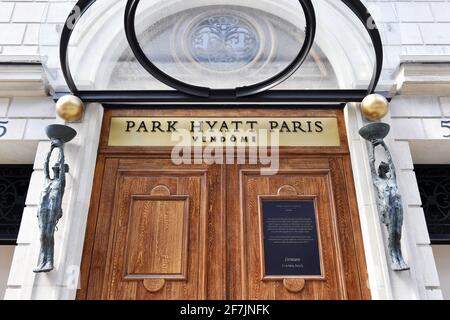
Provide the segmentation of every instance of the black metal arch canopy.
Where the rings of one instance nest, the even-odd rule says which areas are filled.
[[[60,61],[63,74],[71,93],[76,95],[86,102],[204,102],[283,102],[314,102],[318,103],[333,102],[343,103],[360,101],[368,94],[373,93],[381,76],[383,60],[383,48],[380,34],[373,18],[365,6],[358,0],[341,0],[359,19],[363,24],[370,37],[374,47],[376,58],[374,70],[371,81],[367,90],[268,90],[285,81],[297,71],[306,59],[314,43],[316,28],[316,18],[313,3],[309,0],[299,0],[306,19],[305,38],[301,49],[295,59],[286,68],[276,75],[264,81],[249,86],[230,89],[214,89],[196,86],[181,81],[172,77],[155,66],[144,53],[137,38],[135,26],[135,16],[140,0],[127,0],[124,16],[124,26],[128,42],[133,53],[144,69],[161,82],[177,90],[177,91],[83,91],[78,90],[72,75],[69,64],[68,48],[72,34],[80,17],[94,4],[97,0],[79,0],[68,17],[61,33],[60,48]],[[68,21],[73,18],[76,13],[80,13],[70,29]],[[56,99],[67,93],[55,93]],[[366,22],[373,21],[371,26]]]

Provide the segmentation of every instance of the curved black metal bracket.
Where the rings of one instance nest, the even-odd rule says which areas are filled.
[[[97,0],[79,0],[75,5],[65,22],[64,26],[61,33],[60,46],[59,50],[60,52],[60,62],[62,69],[63,74],[67,84],[71,92],[76,95],[78,93],[78,89],[75,83],[70,69],[68,52],[70,40],[72,33],[75,28],[78,21],[81,17]],[[70,19],[74,19],[72,23],[70,23]]]
[[[234,99],[258,95],[278,85],[287,79],[298,70],[308,56],[314,42],[316,26],[315,12],[311,0],[299,0],[305,15],[306,21],[306,37],[300,52],[291,64],[281,72],[271,78],[259,83],[250,86],[237,88],[233,89],[215,90],[205,87],[194,86],[176,79],[165,73],[155,66],[147,57],[143,51],[137,39],[135,27],[135,21],[136,11],[140,0],[128,0],[126,6],[124,21],[127,39],[134,54],[141,65],[153,76],[160,81],[173,88],[185,94],[205,98],[222,97],[220,98],[228,97]],[[368,94],[373,93],[381,76],[383,61],[383,48],[380,34],[374,20],[364,5],[358,0],[341,0],[345,5],[351,9],[363,24],[371,39],[375,50],[376,59],[375,63],[374,72],[370,84],[367,90]],[[68,17],[62,31],[60,43],[60,61],[63,74],[70,91],[74,94],[78,94],[79,91],[72,76],[69,64],[68,49],[71,36],[74,29],[79,19],[97,0],[79,0]],[[75,19],[72,24],[69,23],[71,19]],[[71,29],[68,25],[72,25]]]
[[[197,96],[206,97],[210,96],[210,88],[195,86],[178,80],[163,72],[150,61],[143,51],[138,41],[135,28],[135,20],[137,8],[140,0],[128,0],[126,5],[125,14],[125,19],[124,23],[125,27],[125,31],[129,45],[135,56],[138,61],[142,66],[146,70],[155,78],[167,85],[184,93]]]
[[[369,35],[374,46],[376,60],[375,61],[374,70],[371,81],[368,88],[367,93],[370,94],[374,93],[377,85],[381,76],[383,64],[383,56],[384,58],[382,39],[376,23],[374,19],[366,7],[358,0],[340,0],[345,4],[351,9],[360,20],[363,24]]]
[[[305,16],[306,21],[304,42],[300,51],[292,63],[279,73],[271,78],[259,83],[250,86],[237,88],[236,91],[236,97],[243,97],[257,94],[268,90],[276,86],[285,81],[295,73],[301,66],[307,58],[310,51],[314,43],[316,32],[316,17],[314,8],[310,0],[299,0]]]

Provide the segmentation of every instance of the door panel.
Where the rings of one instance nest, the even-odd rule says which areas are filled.
[[[345,185],[332,172],[332,166],[341,165],[339,160],[310,159],[307,164],[296,161],[283,161],[282,168],[276,176],[261,176],[259,169],[248,167],[235,168],[234,178],[240,178],[240,209],[236,205],[231,212],[234,220],[233,224],[241,224],[240,235],[236,237],[231,250],[240,252],[240,260],[235,262],[242,266],[240,271],[241,275],[235,277],[231,298],[263,300],[338,299],[361,299],[367,297],[367,287],[360,281],[364,274],[359,274],[359,256],[354,244],[353,231],[347,230],[351,221],[351,213],[348,201],[344,200],[346,193]],[[299,277],[288,277],[272,280],[263,278],[264,252],[259,201],[259,197],[268,197],[272,199],[290,199],[294,197],[303,197],[315,199],[318,220],[321,256],[323,269],[323,279],[310,279]],[[305,280],[303,289],[298,292],[294,292],[288,283]],[[333,170],[344,170],[342,166]],[[230,258],[234,253],[230,252]],[[229,265],[229,269],[234,269]]]
[[[100,222],[105,217],[111,216],[111,224],[97,224],[97,236],[109,234],[109,243],[103,242],[102,252],[94,250],[90,270],[98,268],[100,272],[89,274],[87,298],[120,299],[191,299],[224,298],[216,286],[223,287],[220,274],[214,277],[214,282],[208,288],[208,268],[214,271],[221,270],[221,255],[215,250],[210,250],[211,243],[221,243],[221,233],[208,230],[208,223],[220,228],[221,202],[218,198],[221,184],[219,167],[198,168],[186,170],[174,165],[168,160],[152,160],[150,167],[148,160],[125,161],[107,160],[105,171],[116,170],[115,184],[108,179],[104,182],[105,191],[100,200],[101,204],[111,200],[111,206],[100,206],[98,216]],[[109,189],[115,189],[112,197]],[[210,216],[213,211],[216,217]]]
[[[189,213],[189,196],[172,196],[166,186],[155,187],[150,196],[132,196],[129,212],[127,234],[125,241],[125,259],[126,279],[186,279],[188,234],[189,228],[188,224],[190,220]]]
[[[243,255],[243,287],[244,299],[268,300],[289,299],[341,299],[345,297],[344,285],[339,277],[340,261],[339,253],[336,249],[337,240],[333,235],[333,224],[335,216],[330,196],[329,179],[329,171],[320,171],[313,173],[297,170],[280,172],[275,178],[260,176],[258,171],[241,170],[242,182],[242,199],[243,207],[241,212],[243,224],[243,240],[241,244]],[[305,288],[299,293],[291,293],[283,284],[283,280],[261,280],[263,276],[261,268],[263,262],[260,236],[261,228],[254,228],[260,224],[258,200],[258,196],[279,196],[282,200],[288,192],[293,195],[300,195],[316,197],[322,253],[325,280],[307,280]]]
[[[154,177],[155,173],[143,172],[121,172],[119,179],[120,187],[118,188],[116,225],[112,232],[114,236],[109,267],[106,274],[104,294],[109,299],[127,299],[131,297],[140,299],[149,296],[155,299],[187,298],[180,294],[191,291],[192,297],[200,298],[200,294],[204,289],[204,280],[201,276],[204,265],[199,263],[200,257],[204,255],[204,244],[200,244],[199,233],[200,224],[205,223],[205,213],[200,210],[201,203],[205,198],[201,199],[201,176],[161,177]],[[163,287],[158,291],[154,289],[149,291],[146,287],[153,287],[155,283]],[[186,244],[191,248],[188,255]],[[189,275],[184,271],[189,268]]]

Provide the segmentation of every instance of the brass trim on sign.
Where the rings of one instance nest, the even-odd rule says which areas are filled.
[[[283,195],[259,195],[258,198],[259,230],[260,246],[261,261],[260,261],[262,281],[283,281],[287,279],[321,280],[326,280],[323,260],[322,239],[321,241],[320,224],[317,203],[317,196],[301,195],[291,195],[287,196]],[[320,264],[321,275],[314,275],[310,276],[306,275],[296,275],[290,276],[282,275],[278,276],[274,275],[267,275],[265,268],[265,256],[264,233],[264,219],[263,215],[262,204],[264,200],[287,201],[313,201],[315,213],[318,245]]]
[[[270,146],[274,144],[269,133],[279,131],[279,147],[340,147],[341,144],[337,117],[290,117],[286,118],[252,117],[241,117],[237,118],[227,117],[123,117],[112,117],[108,142],[108,146],[113,147],[166,147],[202,145],[235,146],[241,146],[237,142],[226,140],[225,142],[217,143],[213,141],[204,141],[194,143],[194,138],[209,138],[212,132],[207,124],[217,122],[214,129],[223,136],[236,134],[237,139],[242,138],[241,134],[247,132],[249,136],[253,132],[258,139],[257,146],[265,146],[259,139],[260,130],[266,130],[266,139]],[[174,132],[188,132],[191,138],[189,142],[172,141]],[[203,127],[200,131],[193,130],[193,123],[201,123]],[[275,123],[279,124],[277,128],[273,129]],[[236,131],[236,124],[240,129]],[[160,126],[154,126],[160,122]]]

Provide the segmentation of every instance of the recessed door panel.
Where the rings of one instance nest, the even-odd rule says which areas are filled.
[[[97,225],[96,237],[101,238],[107,235],[108,239],[100,249],[99,242],[95,242],[91,265],[91,271],[96,264],[103,273],[91,273],[88,280],[87,298],[122,299],[205,299],[221,298],[221,291],[210,291],[208,286],[209,270],[216,261],[219,265],[222,258],[218,255],[208,257],[208,266],[206,260],[208,255],[216,252],[208,251],[209,242],[215,240],[220,241],[214,232],[208,233],[208,223],[213,223],[218,229],[220,225],[220,200],[215,195],[220,188],[220,171],[213,167],[184,170],[171,164],[168,160],[113,161],[107,160],[105,172],[114,171],[115,181],[111,181],[111,176],[106,176],[97,219],[101,221],[108,216],[110,220],[109,224],[103,223]],[[223,286],[219,275],[210,286],[213,290],[215,285]],[[209,216],[208,207],[217,214],[217,218]],[[211,179],[218,182],[217,187],[213,187]],[[106,201],[112,201],[112,205],[102,206]],[[214,205],[209,204],[211,200],[216,200]]]
[[[114,227],[109,267],[106,274],[104,293],[108,299],[179,299],[200,298],[205,286],[202,270],[206,267],[199,262],[204,254],[204,243],[200,242],[199,234],[200,226],[205,223],[205,212],[201,210],[202,194],[202,175],[171,177],[170,172],[158,177],[157,173],[147,172],[120,172],[116,212],[117,216]],[[161,289],[146,290],[155,286]],[[184,294],[190,292],[189,296]]]
[[[325,299],[345,299],[345,285],[339,276],[342,269],[338,247],[338,241],[333,232],[336,218],[331,196],[329,171],[318,171],[314,172],[303,170],[282,171],[275,178],[260,176],[257,171],[247,170],[242,170],[242,202],[243,240],[241,244],[243,256],[243,290],[244,298],[253,299],[312,299],[316,298]],[[288,201],[296,198],[313,199],[316,204],[317,226],[319,233],[319,239],[317,247],[319,259],[319,269],[322,269],[321,273],[314,272],[309,274],[295,276],[283,273],[268,275],[264,273],[265,266],[263,234],[264,230],[261,226],[260,197],[275,199],[281,201]],[[289,230],[292,225],[278,223],[279,234],[289,235],[284,241],[292,241],[284,247],[294,246],[295,237]],[[293,292],[286,283],[293,280],[305,280],[305,286],[300,292]],[[303,255],[299,252],[298,254],[285,257],[284,265],[301,264],[303,261],[294,261]],[[270,261],[272,269],[277,270],[283,269],[280,260]],[[279,214],[284,214],[279,208]]]
[[[144,195],[134,196],[131,199],[125,248],[126,252],[126,279],[132,280],[141,279],[186,279],[187,257],[189,210],[189,196],[173,196],[161,185],[163,196],[152,195],[148,196]]]

